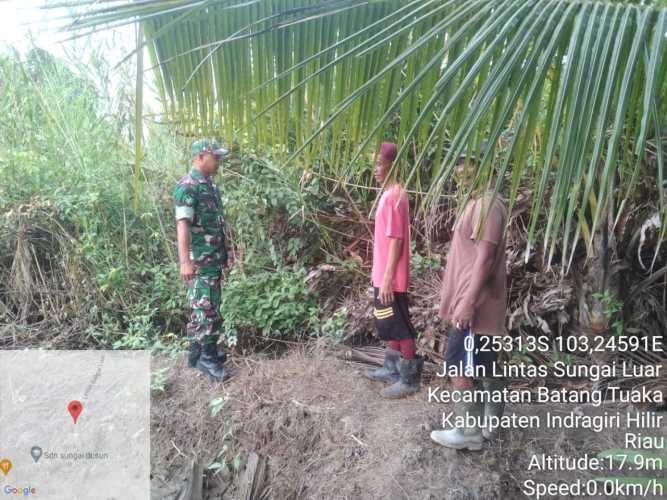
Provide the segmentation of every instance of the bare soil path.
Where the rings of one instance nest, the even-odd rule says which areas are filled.
[[[266,461],[268,471],[265,483],[266,499],[406,500],[523,499],[522,484],[526,480],[571,482],[593,478],[596,474],[584,471],[528,471],[531,456],[541,454],[577,457],[614,447],[623,448],[624,431],[596,433],[588,430],[534,429],[501,433],[501,437],[478,453],[449,450],[432,443],[429,438],[430,430],[439,428],[443,412],[449,409],[447,405],[427,401],[427,389],[407,399],[395,401],[384,400],[378,396],[383,385],[363,379],[360,366],[340,360],[326,349],[298,349],[278,359],[235,359],[236,377],[223,384],[212,383],[200,377],[181,360],[155,359],[154,368],[163,379],[164,393],[154,393],[152,419],[153,499],[177,499],[184,484],[181,480],[195,457],[206,468],[210,463],[226,461],[231,465],[237,455],[241,461],[239,473],[208,470],[205,474],[203,498],[242,499],[240,479],[246,458],[253,452]],[[562,405],[508,405],[507,412],[527,415],[566,411]],[[619,406],[607,405],[603,408],[581,408],[585,413],[627,411]],[[222,410],[212,417],[210,401],[224,398]],[[631,496],[598,497],[589,498],[635,498]],[[667,428],[663,427],[658,432],[666,436]]]

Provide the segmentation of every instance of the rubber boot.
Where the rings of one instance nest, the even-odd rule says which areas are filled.
[[[225,350],[218,350],[216,345],[216,352],[217,360],[220,365],[224,364],[227,360],[227,356],[226,352],[223,351]]]
[[[188,353],[188,366],[192,368],[196,367],[198,361],[201,354],[202,349],[201,342],[194,340],[190,340],[190,347]],[[219,364],[224,364],[227,359],[227,355],[223,350],[218,350],[216,355]]]
[[[397,382],[381,391],[381,396],[390,399],[396,399],[406,397],[419,391],[421,387],[421,379],[424,361],[420,355],[412,359],[407,359],[401,358],[399,362],[399,378]]]
[[[384,359],[383,366],[377,369],[366,371],[366,377],[372,380],[385,382],[396,383],[399,379],[399,371],[400,351],[395,350],[387,347],[384,352]]]
[[[505,380],[498,378],[487,378],[481,378],[484,391],[489,393],[487,399],[490,399],[494,392],[501,391],[505,388],[506,384]],[[503,400],[497,403],[489,401],[484,402],[484,415],[486,421],[489,417],[502,417],[505,406],[505,401]],[[482,430],[483,437],[488,440],[495,439],[498,435],[498,427],[492,429],[486,424]]]
[[[196,367],[198,361],[201,353],[201,345],[198,341],[190,340],[190,345],[188,353],[188,367],[192,368]]]
[[[458,417],[464,417],[473,418],[474,422],[466,422],[463,427],[456,427],[452,429],[436,431],[432,431],[430,435],[431,439],[438,444],[446,447],[459,450],[466,449],[472,451],[478,451],[482,449],[483,443],[482,429],[479,424],[479,420],[483,415],[483,403],[478,402],[465,403],[461,402],[455,404],[455,412]],[[469,389],[460,391],[462,396],[468,392],[472,396],[473,389]]]
[[[197,368],[212,379],[217,381],[221,381],[228,378],[228,374],[218,360],[217,346],[213,343],[205,343],[199,358],[196,367]]]

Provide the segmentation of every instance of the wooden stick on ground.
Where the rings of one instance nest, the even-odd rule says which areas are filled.
[[[203,470],[201,465],[196,460],[192,460],[189,477],[185,486],[176,500],[202,500],[203,486]]]
[[[267,462],[266,458],[260,456],[254,452],[249,455],[247,463],[239,483],[240,493],[239,499],[243,500],[259,500],[266,497],[266,482]]]
[[[363,365],[375,365],[380,366],[383,364],[384,356],[384,348],[375,346],[365,346],[361,347],[354,347],[341,352],[338,357],[352,363]],[[441,366],[435,363],[429,362],[424,362],[424,374],[433,375],[441,369]]]

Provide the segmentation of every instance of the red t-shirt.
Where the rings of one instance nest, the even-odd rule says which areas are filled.
[[[407,292],[409,280],[410,244],[409,207],[407,192],[397,185],[388,189],[382,194],[375,217],[372,276],[373,286],[379,288],[382,284],[389,254],[389,245],[392,238],[401,239],[401,250],[394,276],[392,288],[396,292]]]

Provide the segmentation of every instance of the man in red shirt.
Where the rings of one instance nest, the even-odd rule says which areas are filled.
[[[379,337],[387,342],[383,367],[368,372],[367,376],[372,380],[388,382],[394,384],[380,392],[382,396],[388,398],[401,398],[419,391],[421,384],[421,375],[423,368],[423,358],[416,354],[416,333],[410,319],[407,293],[409,278],[410,247],[409,206],[407,192],[395,179],[395,174],[388,178],[397,153],[397,146],[392,143],[383,143],[376,158],[375,177],[377,182],[384,187],[375,218],[372,277],[374,292],[374,313],[377,332]]]

